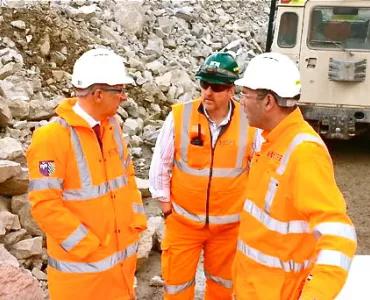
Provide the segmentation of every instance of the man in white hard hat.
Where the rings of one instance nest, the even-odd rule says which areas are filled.
[[[240,224],[238,242],[238,250],[235,257],[233,275],[234,289],[238,300],[332,300],[338,295],[345,282],[357,246],[355,228],[346,213],[346,204],[335,182],[332,161],[323,141],[310,125],[305,121],[297,105],[300,95],[300,74],[295,63],[289,57],[276,53],[266,53],[258,56],[251,60],[242,78],[234,83],[243,87],[241,101],[251,125],[263,130],[264,143],[252,160],[248,182],[248,187]]]
[[[83,300],[99,299],[110,300],[122,300],[135,299],[134,287],[134,274],[136,267],[136,256],[139,233],[146,228],[146,218],[139,191],[136,185],[133,167],[127,147],[124,141],[119,123],[115,115],[121,102],[126,100],[125,86],[134,82],[127,74],[122,58],[109,49],[93,49],[83,54],[75,63],[72,76],[72,81],[77,97],[62,101],[56,109],[58,117],[50,123],[35,131],[27,155],[27,160],[30,174],[29,197],[32,207],[32,215],[46,235],[49,258],[48,279],[50,297],[54,300],[76,299]]]

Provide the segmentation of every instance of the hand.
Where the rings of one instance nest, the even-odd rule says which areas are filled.
[[[169,215],[170,215],[172,211],[172,207],[171,202],[165,202],[159,201],[160,207],[165,218]]]

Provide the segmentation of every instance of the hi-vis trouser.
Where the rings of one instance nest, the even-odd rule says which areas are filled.
[[[204,272],[206,279],[205,300],[231,300],[233,292],[232,289],[231,270],[234,257],[236,251],[238,230],[239,223],[223,226],[211,231],[208,227],[197,229],[192,228],[180,222],[171,214],[166,220],[165,236],[162,245],[162,274],[165,282],[164,291],[164,299],[169,300],[190,300],[194,299],[195,276],[202,248],[204,252]]]

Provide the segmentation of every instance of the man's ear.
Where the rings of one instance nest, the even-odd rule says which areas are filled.
[[[277,101],[273,95],[269,93],[269,94],[266,95],[265,102],[265,109],[266,111],[270,111],[274,109],[276,107],[277,103]]]
[[[102,96],[103,98],[102,92],[103,92],[100,88],[96,88],[98,89],[95,89],[94,93],[92,94],[94,102],[99,103],[102,101]]]
[[[230,86],[229,92],[230,98],[234,96],[236,89],[235,85],[234,87],[233,85],[231,88]]]

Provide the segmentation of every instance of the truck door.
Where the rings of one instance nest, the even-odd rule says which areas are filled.
[[[278,8],[276,19],[274,34],[274,38],[272,46],[272,51],[281,53],[287,55],[292,59],[298,63],[299,62],[299,58],[301,46],[304,11],[304,6],[284,5],[280,4]]]

